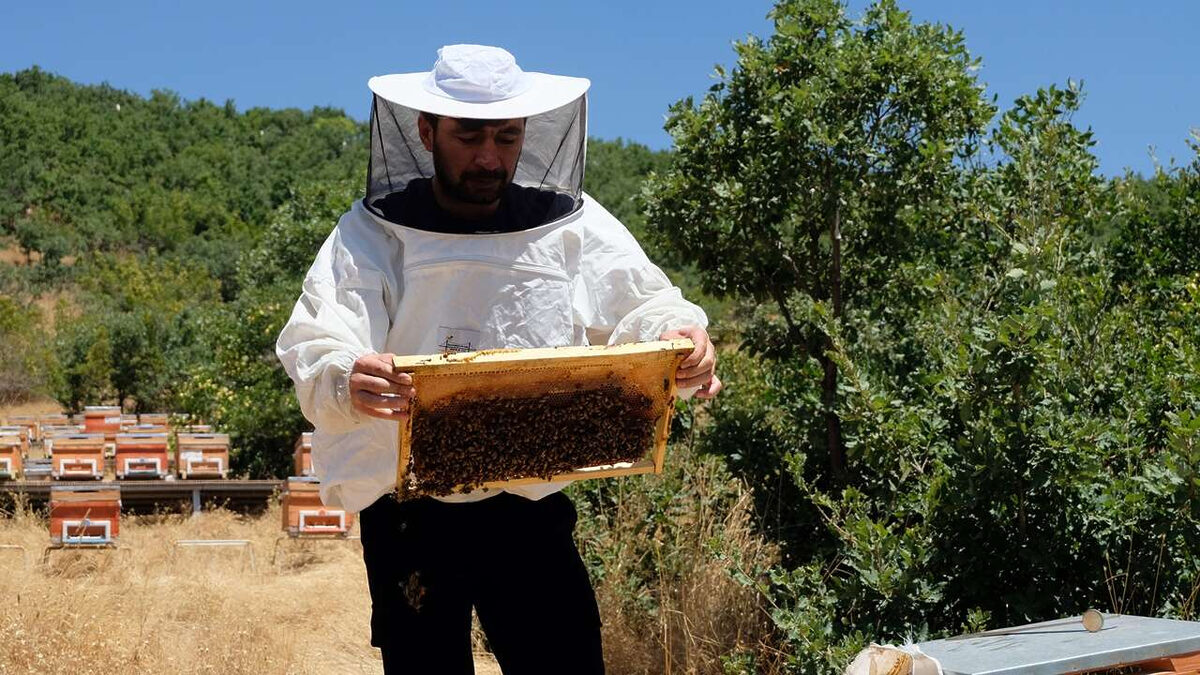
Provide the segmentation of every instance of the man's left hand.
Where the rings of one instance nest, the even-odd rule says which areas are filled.
[[[699,326],[688,326],[664,332],[659,338],[663,340],[678,338],[687,338],[692,340],[696,349],[681,362],[676,374],[676,384],[678,388],[701,387],[694,396],[704,399],[711,399],[720,391],[723,385],[715,373],[716,358],[714,347],[705,329]]]

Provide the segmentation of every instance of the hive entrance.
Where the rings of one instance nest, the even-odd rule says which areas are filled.
[[[109,529],[106,523],[87,522],[87,523],[74,524],[70,523],[66,524],[64,530],[66,537],[71,539],[88,540],[107,540],[109,537]]]

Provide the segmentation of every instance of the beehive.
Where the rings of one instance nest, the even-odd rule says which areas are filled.
[[[121,427],[123,431],[131,427],[135,426],[139,423],[137,414],[121,414]]]
[[[282,528],[291,537],[318,537],[322,536],[345,537],[353,526],[353,514],[339,508],[326,507],[321,500],[319,492],[319,483],[316,478],[294,476],[287,479],[281,497]]]
[[[27,454],[30,448],[31,432],[29,428],[22,425],[5,425],[0,427],[0,435],[17,437],[20,440],[22,453]]]
[[[412,374],[416,393],[410,415],[399,424],[397,485],[402,496],[451,493],[479,487],[495,488],[555,481],[661,472],[676,394],[675,373],[681,360],[695,348],[690,340],[682,339],[624,345],[516,350],[495,350],[444,355],[395,357],[395,369]]]
[[[66,414],[60,413],[51,413],[49,414],[43,414],[37,417],[37,440],[44,440],[47,429],[67,426],[71,426],[70,418]]]
[[[22,472],[23,454],[23,443],[18,435],[6,435],[0,434],[0,479],[9,480],[16,480],[20,478]]]
[[[48,453],[51,447],[51,441],[54,437],[59,436],[84,433],[84,428],[80,425],[73,425],[69,424],[63,425],[56,425],[44,425],[40,427],[40,432],[43,443]]]
[[[312,432],[303,432],[294,445],[294,474],[297,476],[310,476],[314,475],[311,460],[312,438]]]
[[[86,406],[84,410],[84,430],[88,433],[102,433],[109,442],[115,441],[115,435],[121,432],[123,418],[120,407],[114,406]]]
[[[178,433],[176,440],[176,449],[175,464],[181,478],[185,479],[194,478],[226,478],[228,473],[230,440],[228,434],[204,433]]]
[[[43,438],[42,442],[45,455],[49,457],[53,455],[53,450],[54,444],[57,440],[71,436],[76,436],[85,434],[81,426],[53,426],[42,429]],[[97,436],[102,438],[102,434]]]
[[[39,440],[38,429],[38,420],[36,416],[24,415],[10,416],[5,423],[5,426],[17,426],[26,428],[26,441],[35,441]]]
[[[52,544],[56,546],[87,545],[114,545],[119,535],[120,490],[82,487],[52,487],[50,498],[50,532]]]
[[[146,433],[119,433],[116,438],[115,464],[116,478],[121,479],[143,478],[162,479],[169,473],[168,460],[168,437],[166,431]]]
[[[123,429],[123,433],[141,434],[154,433],[160,433],[165,434],[169,433],[169,427],[163,425],[146,423],[144,424],[140,423],[138,424],[129,426]]]
[[[40,428],[49,425],[68,425],[72,424],[70,416],[64,413],[47,413],[36,417]]]
[[[138,417],[138,421],[139,425],[156,425],[166,427],[170,425],[170,413],[141,413]]]
[[[52,476],[56,479],[102,479],[104,470],[104,458],[105,438],[102,433],[72,434],[56,435],[47,439],[52,456]]]

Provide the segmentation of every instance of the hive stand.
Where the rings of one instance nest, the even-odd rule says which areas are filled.
[[[180,549],[197,549],[201,550],[210,549],[235,548],[245,552],[243,560],[248,561],[251,572],[257,571],[254,549],[251,541],[242,539],[230,540],[208,539],[204,540],[175,540],[172,552],[172,559]],[[243,561],[243,570],[246,565]]]
[[[27,549],[23,545],[13,544],[0,544],[0,551],[5,551],[20,552],[23,560],[23,565],[25,569],[29,568],[30,561]]]

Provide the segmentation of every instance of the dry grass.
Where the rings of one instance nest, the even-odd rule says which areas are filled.
[[[0,550],[0,674],[253,673],[382,673],[378,652],[368,644],[370,603],[360,547],[355,541],[283,542],[280,566],[271,564],[280,529],[277,505],[255,518],[217,510],[193,518],[183,515],[121,516],[121,551],[58,551],[42,566],[39,559],[50,537],[45,516],[20,507],[0,519],[0,543],[24,546],[32,563],[25,567],[19,549]],[[773,672],[770,623],[761,595],[732,579],[732,572],[754,573],[776,560],[777,552],[752,531],[750,494],[716,470],[715,462],[676,459],[687,465],[689,491],[649,531],[638,527],[655,508],[654,480],[615,482],[621,497],[580,532],[582,548],[606,550],[603,580],[596,587],[604,624],[605,658],[609,673],[723,673],[722,658],[732,653],[751,653],[759,672]],[[173,542],[185,539],[249,539],[257,567],[252,570],[246,549],[178,549]],[[0,416],[59,411],[55,401],[40,400],[0,408]],[[648,613],[633,587],[649,573],[656,611]],[[494,675],[500,672],[490,655],[480,652],[476,659],[476,673]],[[475,644],[484,643],[477,627]]]
[[[39,561],[48,539],[46,518],[21,507],[0,522],[0,543],[24,545],[30,560],[26,568],[20,550],[0,549],[0,675],[177,673],[232,674],[382,673],[378,652],[368,645],[370,603],[360,548],[355,541],[283,542],[278,567],[271,562],[278,535],[279,511],[274,507],[258,518],[224,511],[206,512],[195,518],[176,514],[122,517],[119,551],[55,551],[44,566]],[[661,620],[650,624],[629,611],[617,589],[602,583],[597,592],[605,622],[605,656],[611,673],[721,673],[720,656],[736,650],[760,651],[769,631],[759,598],[729,578],[730,563],[696,552],[693,561],[708,560],[682,570],[670,561],[662,561]],[[774,554],[753,535],[748,522],[749,504],[741,503],[729,513],[698,512],[692,533],[698,548],[715,535],[740,549],[737,555],[763,562]],[[173,543],[182,539],[249,539],[257,569],[244,549],[179,549]],[[494,675],[500,672],[489,654],[479,653],[476,673]],[[621,508],[638,509],[636,496]],[[614,568],[609,580],[619,579],[622,571]]]
[[[121,551],[56,551],[45,566],[38,563],[49,536],[45,519],[22,509],[0,521],[0,543],[24,545],[33,563],[24,569],[19,550],[0,550],[0,598],[0,670],[1,674],[174,673],[237,674],[382,673],[378,652],[368,644],[370,603],[360,548],[355,541],[283,542],[280,570],[270,563],[278,532],[279,512],[273,508],[261,517],[249,518],[223,511],[205,513],[196,518],[174,515],[121,518]],[[172,542],[182,539],[250,539],[258,567],[251,571],[248,556],[243,549],[176,549]],[[483,654],[478,673],[498,672]]]
[[[63,411],[61,404],[55,400],[47,398],[39,398],[18,403],[13,403],[6,405],[0,405],[0,420],[3,420],[10,416],[33,415],[60,413]]]
[[[753,672],[782,673],[782,660],[775,656],[773,625],[762,593],[735,580],[735,575],[752,577],[778,560],[778,550],[754,531],[752,524],[752,495],[740,486],[731,488],[712,461],[687,461],[691,494],[678,496],[678,508],[668,510],[654,528],[644,529],[640,524],[653,509],[649,491],[627,484],[631,489],[621,490],[613,511],[600,515],[600,521],[610,523],[595,539],[583,542],[585,547],[602,548],[611,553],[596,592],[604,624],[605,661],[611,675],[665,673],[709,674],[726,672],[724,660],[737,653],[746,656]],[[645,612],[643,591],[631,591],[648,569],[654,588],[648,590],[656,609]]]
[[[0,264],[6,264],[20,266],[40,262],[42,258],[41,252],[33,251],[28,258],[17,241],[11,237],[2,237],[0,241]],[[60,263],[67,266],[73,265],[77,261],[77,256],[69,255],[60,259]]]
[[[0,237],[0,264],[19,265],[24,265],[28,262],[24,253],[20,248],[19,244],[12,237]]]

